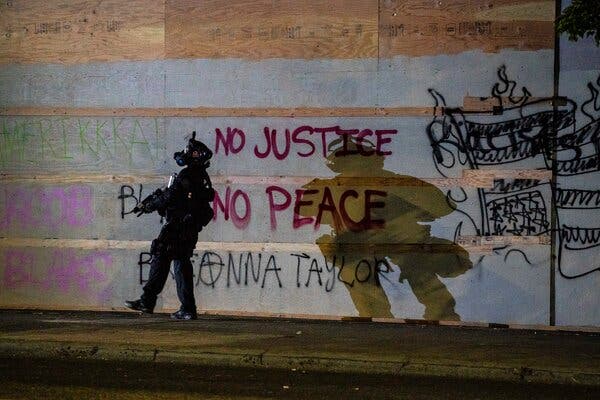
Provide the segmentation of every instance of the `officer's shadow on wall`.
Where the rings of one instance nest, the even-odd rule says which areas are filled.
[[[320,204],[313,203],[301,208],[304,217],[314,217],[331,228],[331,233],[320,236],[316,242],[327,262],[338,268],[338,278],[345,286],[360,316],[371,317],[394,317],[388,297],[381,284],[381,279],[388,279],[386,275],[395,268],[400,268],[400,282],[407,282],[417,299],[425,308],[423,318],[429,320],[461,320],[455,309],[455,300],[440,278],[452,278],[462,275],[473,267],[467,251],[452,241],[431,236],[429,223],[454,211],[443,193],[433,185],[413,177],[398,174],[384,169],[384,157],[369,141],[353,138],[345,143],[342,138],[329,144],[329,154],[326,159],[327,167],[338,175],[328,179],[316,179],[303,186],[305,200],[313,193],[323,192],[325,201]],[[332,204],[345,204],[343,208],[327,207],[328,201]]]

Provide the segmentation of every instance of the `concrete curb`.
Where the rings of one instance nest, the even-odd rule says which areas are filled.
[[[413,376],[504,381],[516,383],[534,383],[600,386],[600,373],[589,373],[550,367],[546,369],[523,367],[519,368],[511,367],[461,364],[457,363],[430,363],[413,360],[394,361],[329,358],[313,356],[294,356],[272,355],[265,353],[237,353],[184,351],[158,347],[142,346],[131,347],[122,345],[109,346],[63,342],[42,342],[2,341],[0,345],[0,357],[17,359],[24,358],[112,361],[148,362],[227,367],[242,367],[319,372],[335,372],[357,374],[387,374],[399,376]]]
[[[385,318],[327,315],[252,312],[219,310],[199,310],[197,315],[202,316],[232,318],[245,318],[271,320],[278,320],[282,319],[304,321],[331,321],[354,322],[369,322],[385,324],[447,326],[461,328],[500,329],[508,329],[518,331],[527,330],[545,332],[588,333],[600,333],[600,326],[578,326],[562,325],[558,326],[527,324],[484,322],[431,320],[400,318]],[[68,307],[60,306],[52,307],[48,306],[42,307],[18,305],[0,305],[0,312],[8,312],[12,311],[21,312],[94,312],[109,313],[117,315],[122,314],[132,314],[135,313],[125,307]],[[155,311],[155,315],[168,315],[178,310],[176,309],[166,308]]]

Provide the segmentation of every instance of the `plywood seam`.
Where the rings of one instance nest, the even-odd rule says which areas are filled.
[[[359,186],[425,186],[429,184],[442,187],[485,188],[492,188],[496,179],[526,179],[549,180],[551,176],[551,171],[545,170],[476,170],[464,169],[460,177],[450,178],[442,178],[416,177],[399,175],[394,177],[360,176],[336,177],[337,182],[341,187],[350,185]],[[10,183],[29,182],[68,184],[73,183],[131,183],[166,182],[168,175],[156,174],[130,175],[108,174],[38,174],[34,175],[30,173],[26,175],[14,174],[0,174],[0,182]],[[211,175],[212,184],[248,184],[271,185],[276,184],[303,185],[311,181],[320,179],[325,180],[332,178],[325,176],[260,176],[238,175]]]
[[[104,108],[82,107],[6,107],[0,108],[0,116],[77,116],[100,117],[225,117],[359,117],[424,117],[443,116],[447,107],[417,106],[406,106],[404,107],[273,107],[175,107],[151,108],[147,107],[135,108]],[[472,113],[490,114],[493,110],[484,104],[479,110],[471,108],[463,110]],[[461,109],[457,107],[451,109],[456,111]]]
[[[333,243],[279,242],[235,242],[213,241],[203,241],[196,244],[196,250],[201,251],[257,252],[288,252],[321,253],[323,248],[327,248],[348,253],[358,253],[363,254],[382,249],[386,254],[414,252],[456,252],[456,246],[452,243],[433,244],[427,243],[403,243],[397,242],[366,244],[361,242]],[[108,249],[123,250],[149,250],[151,240],[122,240],[100,239],[74,239],[42,238],[0,237],[0,248],[28,247],[39,248],[72,248],[90,250]]]

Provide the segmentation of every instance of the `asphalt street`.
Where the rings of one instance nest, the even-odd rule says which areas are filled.
[[[392,375],[364,374],[350,374],[254,368],[227,368],[221,367],[79,360],[33,359],[0,359],[0,398],[5,399],[251,399],[463,399],[483,399],[487,400],[502,399],[597,399],[599,391],[596,387],[499,382],[489,381],[415,377],[400,377]]]
[[[203,315],[197,321],[174,321],[164,314],[144,315],[128,312],[96,312],[1,310],[0,315],[0,399],[176,399],[193,398],[216,399],[257,399],[280,398],[303,399],[333,398],[352,399],[593,399],[600,398],[600,334],[594,330],[588,332],[563,330],[492,328],[422,324],[237,317]]]

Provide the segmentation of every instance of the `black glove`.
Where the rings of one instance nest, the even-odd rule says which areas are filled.
[[[137,217],[139,217],[146,212],[145,208],[143,203],[141,203],[137,205],[136,206],[132,211],[132,212],[137,214]]]

